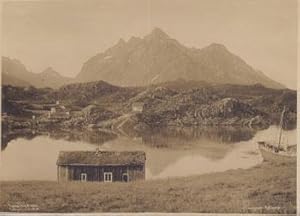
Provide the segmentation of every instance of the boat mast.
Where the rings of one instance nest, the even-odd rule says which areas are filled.
[[[280,131],[279,136],[278,149],[279,149],[281,142],[282,133],[283,125],[283,119],[285,111],[285,105],[281,114],[280,123]]]

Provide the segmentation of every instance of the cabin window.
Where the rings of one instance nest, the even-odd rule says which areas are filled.
[[[87,181],[87,174],[85,173],[81,173],[80,178],[81,181],[83,182]]]
[[[113,175],[112,177],[112,172],[104,172],[104,182],[112,182],[113,178],[112,179]]]
[[[122,176],[122,181],[124,182],[128,182],[129,180],[129,178],[128,173],[124,173]]]

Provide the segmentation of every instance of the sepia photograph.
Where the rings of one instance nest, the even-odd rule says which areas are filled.
[[[182,213],[199,215],[214,214],[297,215],[297,127],[297,92],[298,0],[4,0],[0,2],[1,74],[1,142],[0,165],[0,215],[34,214],[67,215],[71,213],[109,215],[158,215]]]

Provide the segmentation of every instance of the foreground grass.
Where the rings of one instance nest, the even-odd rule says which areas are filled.
[[[159,180],[153,180],[127,183],[62,183],[42,181],[35,181],[1,182],[0,211],[29,211],[52,212],[201,212],[206,213],[210,212],[221,213],[296,213],[296,162],[272,164],[265,162],[260,165],[246,170],[241,169],[190,177]]]

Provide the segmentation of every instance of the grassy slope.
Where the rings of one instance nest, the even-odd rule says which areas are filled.
[[[97,183],[73,183],[41,182],[37,181],[25,182],[1,182],[0,211],[9,211],[8,203],[13,204],[17,203],[22,204],[37,204],[41,212],[113,212],[117,211],[126,212],[214,212],[239,213],[243,212],[270,213],[296,213],[296,163],[290,163],[272,164],[265,162],[263,164],[247,170],[240,169],[227,171],[222,173],[215,173],[189,177],[160,180],[153,180],[128,183],[115,183],[111,184]]]

